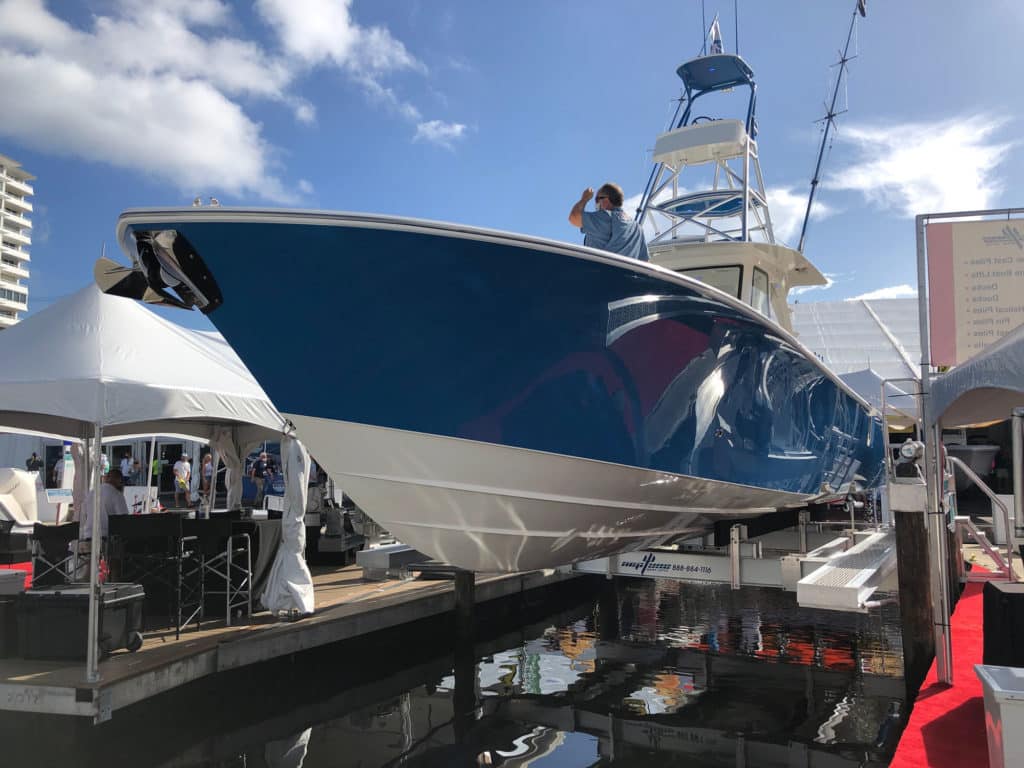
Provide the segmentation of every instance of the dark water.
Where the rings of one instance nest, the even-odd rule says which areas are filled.
[[[793,593],[639,580],[610,582],[590,579],[559,588],[544,598],[496,605],[479,617],[474,653],[454,651],[450,624],[435,620],[260,668],[182,690],[120,713],[102,727],[89,727],[39,718],[24,723],[9,755],[35,755],[34,765],[46,765],[48,756],[74,751],[73,765],[267,767],[504,765],[509,766],[886,766],[901,729],[905,698],[898,614],[893,606],[862,616],[797,608]]]

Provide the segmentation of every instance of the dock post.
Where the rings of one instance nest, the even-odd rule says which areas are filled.
[[[900,487],[894,484],[889,486],[896,534],[899,594],[904,665],[908,699],[912,701],[924,679],[935,653],[929,541],[925,508],[924,487],[918,485],[921,509],[913,509],[914,504],[901,504],[895,490]]]
[[[455,736],[458,743],[462,743],[475,722],[475,712],[477,704],[476,688],[475,633],[474,621],[475,577],[473,572],[455,568],[454,574],[455,618],[454,686],[453,699]]]
[[[454,585],[455,599],[456,637],[458,643],[464,643],[472,646],[474,642],[474,625],[475,581],[473,572],[459,569],[455,571]]]
[[[619,629],[618,590],[616,581],[607,581],[603,586],[598,599],[598,624],[597,629],[600,640],[612,641],[618,638]]]

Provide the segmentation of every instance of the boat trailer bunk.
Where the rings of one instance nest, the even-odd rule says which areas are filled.
[[[812,523],[808,511],[800,511],[796,526],[757,534],[748,524],[734,522],[729,525],[727,544],[717,542],[713,533],[666,547],[659,547],[577,563],[571,568],[581,573],[664,579],[700,583],[729,584],[734,590],[747,586],[779,588],[796,592],[799,606],[805,607],[865,613],[887,601],[876,599],[876,592],[895,592],[896,540],[893,528],[851,529],[847,520],[845,530],[839,531],[825,523]]]

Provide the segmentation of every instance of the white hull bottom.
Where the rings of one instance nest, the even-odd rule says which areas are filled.
[[[369,516],[403,542],[440,561],[478,572],[519,571],[547,568],[665,543],[677,537],[706,530],[717,519],[755,516],[804,503],[802,495],[721,482],[531,450],[312,417],[285,414],[297,426],[297,436],[338,484]]]

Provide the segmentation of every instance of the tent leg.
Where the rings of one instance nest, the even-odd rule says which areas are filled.
[[[144,468],[147,478],[145,501],[144,500],[145,507],[144,514],[149,514],[153,511],[150,499],[153,477],[152,466],[155,459],[156,436],[152,435],[150,443],[149,460]]]
[[[101,504],[102,438],[102,427],[97,423],[93,440],[92,480],[93,488],[90,540],[89,612],[88,617],[86,678],[89,683],[99,682],[98,658],[99,584],[99,559],[101,542],[100,529]]]
[[[1012,459],[1013,463],[1012,478],[1014,498],[1013,507],[1014,512],[1013,525],[1013,530],[1008,532],[1008,540],[1015,548],[1017,544],[1016,530],[1024,524],[1024,408],[1015,408],[1012,412],[1011,428],[1012,432]]]

